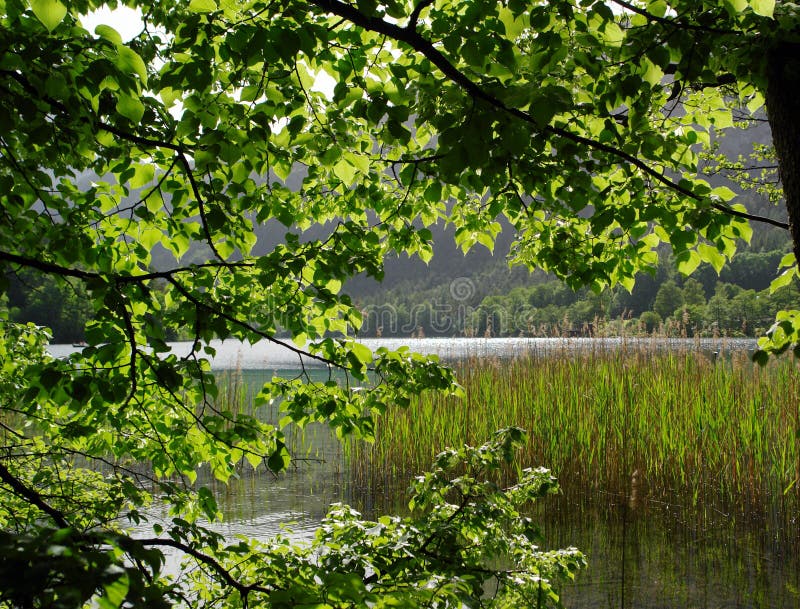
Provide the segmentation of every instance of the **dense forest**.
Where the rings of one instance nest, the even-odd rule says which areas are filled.
[[[444,283],[416,290],[413,281],[403,282],[395,288],[359,300],[365,319],[361,334],[368,336],[545,336],[655,333],[672,336],[755,336],[764,332],[772,322],[776,311],[788,306],[800,296],[795,288],[786,287],[771,294],[768,286],[786,250],[778,249],[761,252],[747,250],[737,255],[730,267],[718,276],[710,266],[703,266],[687,279],[676,272],[667,255],[659,265],[655,275],[641,274],[632,293],[620,288],[599,293],[584,289],[574,292],[560,281],[542,273],[527,274],[517,269],[489,268],[478,274],[456,278]]]

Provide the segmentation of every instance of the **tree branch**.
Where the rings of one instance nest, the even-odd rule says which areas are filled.
[[[178,157],[185,171],[186,175],[198,204],[198,208],[200,216],[204,234],[206,241],[215,257],[225,264],[225,260],[220,254],[213,241],[208,224],[204,201],[190,164],[187,158],[183,152],[179,150]]]
[[[44,272],[50,274],[58,275],[64,277],[74,277],[84,280],[99,279],[103,278],[100,274],[62,266],[56,264],[33,258],[22,256],[8,252],[0,251],[0,261],[3,261],[22,266],[33,268]]]
[[[168,149],[178,153],[184,153],[192,149],[184,145],[160,140],[156,140],[136,135],[123,130],[115,126],[98,119],[94,121],[96,127],[113,134],[129,142],[142,146],[150,148],[156,147]],[[0,70],[0,75],[8,76],[22,86],[25,91],[32,95],[37,99],[42,99],[55,108],[66,114],[70,113],[69,109],[61,102],[49,96],[45,95],[28,81],[24,75],[15,70]]]
[[[119,294],[120,300],[119,312],[123,320],[128,338],[131,352],[129,360],[129,371],[130,387],[126,399],[120,407],[118,413],[123,412],[134,399],[137,389],[137,359],[138,347],[134,328],[130,312],[127,307],[122,294]]]
[[[586,147],[590,149],[606,153],[637,168],[670,190],[699,202],[706,202],[705,198],[680,185],[638,158],[624,151],[609,145],[571,132],[563,128],[550,125],[541,126],[531,115],[517,108],[509,107],[501,100],[483,89],[452,64],[430,41],[413,31],[362,13],[355,7],[337,0],[310,0],[310,3],[325,11],[338,15],[365,29],[386,35],[409,46],[432,62],[450,80],[461,87],[472,97],[480,100],[533,126],[540,132],[559,136]],[[711,204],[714,208],[724,213],[735,216],[763,222],[788,229],[788,225],[742,212],[738,212],[720,204]]]
[[[731,30],[726,30],[715,28],[711,28],[694,24],[680,23],[674,20],[663,17],[659,17],[651,13],[624,0],[610,0],[615,4],[626,9],[633,13],[643,16],[649,20],[655,22],[678,29],[697,31],[706,33],[725,34],[740,34],[740,32],[735,32]]]
[[[406,25],[406,29],[412,32],[416,30],[417,24],[422,11],[433,4],[436,0],[420,0],[415,6],[411,14],[410,13],[408,24]]]
[[[431,155],[414,159],[406,159],[400,158],[394,159],[379,157],[373,159],[380,162],[395,165],[397,164],[402,165],[407,165],[412,164],[416,166],[429,162],[440,160],[446,156],[443,154],[433,154]]]
[[[236,580],[224,566],[211,556],[203,553],[189,545],[172,539],[154,538],[141,539],[129,538],[133,542],[146,546],[167,547],[175,548],[189,555],[212,568],[228,585],[245,595],[253,591],[269,594],[275,590],[261,586],[255,584],[247,585]]]
[[[95,125],[100,129],[113,134],[129,142],[148,148],[163,148],[168,149],[180,154],[184,154],[191,151],[192,147],[161,140],[157,140],[136,135],[102,121],[98,120]]]
[[[750,221],[755,221],[788,230],[789,226],[788,223],[773,219],[768,217],[735,210],[722,203],[713,203],[712,207],[723,213]]]
[[[73,277],[85,280],[98,279],[105,279],[121,284],[134,284],[156,279],[167,279],[175,275],[193,272],[198,269],[209,268],[251,268],[255,266],[252,262],[236,262],[232,263],[216,262],[207,263],[184,267],[178,267],[165,271],[152,272],[135,275],[100,274],[67,267],[33,258],[7,252],[0,251],[0,261],[5,261],[10,263],[32,268],[51,274],[67,277]]]
[[[0,462],[0,479],[8,485],[16,495],[32,504],[51,517],[54,522],[61,528],[68,528],[70,525],[63,513],[47,503],[36,491],[30,488],[17,478]]]
[[[344,370],[349,370],[350,368],[340,363],[335,362],[325,357],[310,353],[306,351],[279,339],[259,329],[254,326],[231,315],[202,301],[191,293],[173,277],[169,276],[167,280],[190,302],[201,308],[211,311],[215,315],[268,341],[281,346],[301,357],[307,357]]]
[[[246,330],[268,341],[281,346],[301,357],[305,357],[346,370],[350,370],[348,366],[298,348],[267,333],[244,321],[240,320],[218,308],[202,301],[193,295],[180,283],[175,279],[175,275],[193,271],[193,267],[185,267],[162,272],[156,272],[139,275],[102,275],[98,273],[83,271],[17,255],[7,252],[0,251],[0,261],[5,261],[37,269],[50,274],[68,277],[74,277],[86,280],[98,280],[113,281],[119,284],[139,283],[157,278],[166,280],[174,286],[188,301],[217,315],[229,322]],[[194,268],[212,268],[253,267],[253,263],[221,263],[200,265]]]

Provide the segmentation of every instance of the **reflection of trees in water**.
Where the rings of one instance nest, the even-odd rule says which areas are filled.
[[[779,507],[762,510],[740,507],[739,513],[722,511],[726,506],[705,504],[691,505],[691,499],[675,495],[670,500],[649,498],[639,501],[633,509],[627,496],[621,495],[584,494],[581,490],[565,488],[564,494],[538,506],[536,513],[544,529],[549,545],[574,544],[586,551],[591,567],[564,591],[565,606],[577,608],[602,606],[631,608],[726,607],[794,607],[800,603],[800,561],[797,550],[800,545],[797,516]]]

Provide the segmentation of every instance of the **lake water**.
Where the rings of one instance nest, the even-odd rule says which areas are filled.
[[[800,609],[800,515],[775,508],[763,509],[737,505],[699,509],[686,498],[634,501],[629,497],[571,488],[568,480],[559,480],[564,494],[543,501],[535,507],[549,547],[577,546],[588,555],[589,567],[579,575],[577,581],[564,589],[563,599],[567,608],[650,609]],[[315,447],[296,468],[276,478],[266,473],[248,473],[228,486],[216,485],[218,501],[228,520],[218,528],[227,535],[241,534],[266,539],[288,525],[297,538],[309,537],[332,501],[346,501],[371,517],[384,512],[403,511],[402,481],[396,494],[373,496],[352,485],[340,447],[323,428],[314,428],[296,444]],[[371,348],[408,346],[418,352],[438,355],[445,360],[473,357],[506,358],[532,351],[543,356],[550,352],[630,348],[691,349],[713,359],[734,351],[753,350],[754,340],[548,339],[465,339],[363,340]],[[238,369],[249,384],[254,385],[273,374],[295,370],[300,362],[295,354],[274,344],[243,345],[233,341],[216,342],[217,354],[212,364],[216,370]],[[50,351],[57,357],[75,349],[68,346],[53,346]],[[188,343],[174,344],[176,354],[190,349]]]
[[[458,338],[386,339],[370,338],[359,341],[374,350],[380,347],[395,349],[406,345],[417,353],[438,355],[444,361],[475,357],[482,358],[519,356],[526,353],[543,354],[568,351],[606,350],[643,348],[665,350],[695,350],[710,356],[714,354],[735,351],[752,351],[756,345],[755,339],[700,338],[696,339],[631,338],[516,338]],[[322,367],[322,362],[309,358],[301,358],[290,349],[273,342],[264,341],[251,345],[234,340],[216,341],[210,343],[216,350],[216,354],[211,360],[212,368],[219,370],[234,369],[249,370],[296,369],[302,364],[307,367]],[[62,357],[79,349],[71,345],[50,345],[49,350],[54,357]],[[193,346],[190,342],[170,343],[174,353],[180,356],[188,354]]]

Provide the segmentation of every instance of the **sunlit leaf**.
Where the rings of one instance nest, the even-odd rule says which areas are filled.
[[[36,16],[47,29],[52,32],[63,20],[67,12],[67,8],[63,3],[58,0],[31,0],[31,8]]]
[[[771,294],[782,288],[790,285],[798,274],[798,266],[791,266],[790,268],[785,270],[776,278],[771,282],[769,288]]]
[[[351,186],[356,174],[356,169],[349,161],[342,159],[334,165],[333,171],[336,176],[344,182],[345,186]]]
[[[145,109],[144,105],[138,98],[130,96],[124,93],[120,93],[117,99],[116,110],[123,116],[135,123],[139,123],[143,117]]]
[[[373,355],[371,350],[363,344],[357,343],[353,343],[350,347],[352,351],[356,356],[359,361],[365,364],[371,364],[373,359]]]
[[[694,272],[701,263],[702,259],[699,253],[694,250],[685,250],[676,256],[676,264],[679,272],[687,276]]]
[[[98,36],[118,45],[122,45],[123,41],[121,35],[112,27],[108,25],[101,24],[95,27],[95,32]]]
[[[147,86],[148,79],[147,70],[143,60],[137,53],[128,47],[123,45],[118,45],[116,63],[121,70],[138,75],[144,85]]]
[[[772,17],[774,12],[775,6],[775,0],[749,0],[753,10],[756,14],[768,17]]]
[[[217,2],[214,0],[191,0],[189,4],[189,11],[197,13],[207,13],[212,12],[217,10],[218,8]]]
[[[104,594],[97,599],[97,603],[101,609],[118,609],[122,606],[129,589],[129,579],[127,574],[123,574],[113,582],[104,586]]]

